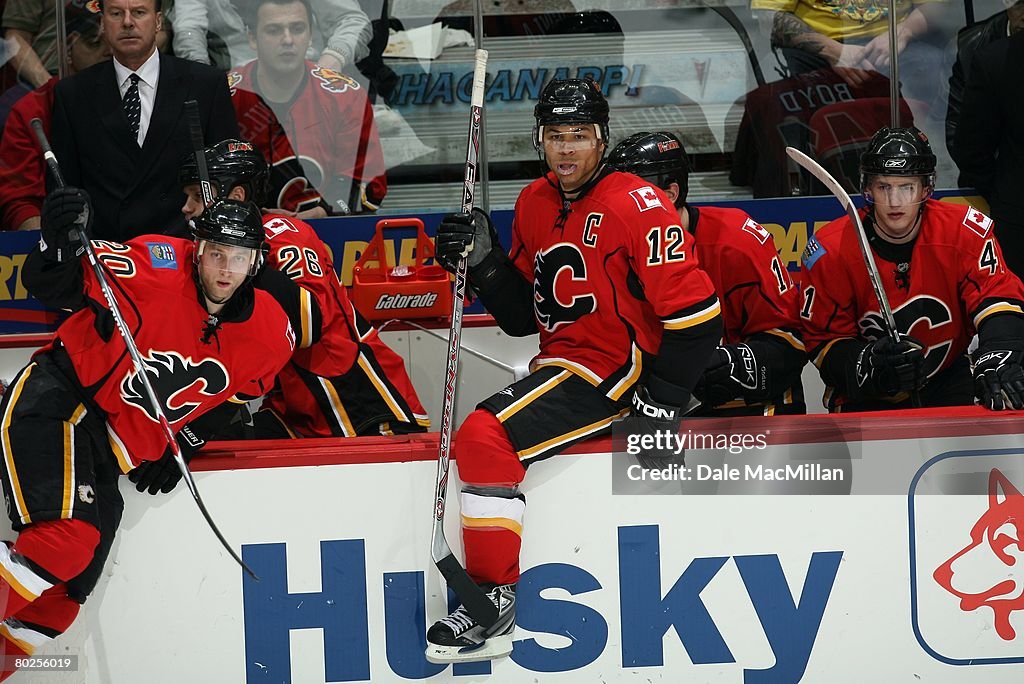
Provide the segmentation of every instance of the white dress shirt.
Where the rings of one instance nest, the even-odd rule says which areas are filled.
[[[122,100],[130,84],[130,75],[135,72],[140,78],[138,85],[141,104],[140,122],[137,143],[141,148],[145,140],[154,106],[160,71],[159,58],[159,51],[154,49],[153,53],[139,69],[134,72],[121,64],[114,57],[113,62],[119,90]]]

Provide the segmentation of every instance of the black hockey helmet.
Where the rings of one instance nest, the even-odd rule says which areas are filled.
[[[926,135],[914,126],[905,128],[883,128],[875,133],[868,145],[868,149],[861,155],[860,166],[861,177],[860,181],[862,193],[867,188],[868,177],[878,175],[905,176],[923,176],[925,185],[933,187],[935,183],[936,158]]]
[[[249,253],[244,255],[244,264],[222,266],[227,270],[237,272],[247,272],[250,276],[255,274],[262,264],[262,252],[265,240],[261,211],[257,205],[251,202],[226,199],[218,199],[199,216],[192,221],[195,239],[197,243],[195,255],[197,263],[208,249],[210,243],[248,249]]]
[[[245,186],[249,192],[246,198],[259,204],[264,202],[267,193],[268,165],[262,154],[250,142],[234,139],[227,139],[205,149],[206,164],[211,183],[216,184],[218,196],[223,197],[237,186]],[[193,184],[198,184],[200,180],[194,154],[188,154],[179,171],[179,184],[183,187]]]
[[[200,216],[193,220],[195,239],[260,250],[263,245],[265,237],[260,209],[256,204],[250,201],[240,201],[228,199],[218,199]]]
[[[680,195],[675,202],[677,207],[685,204],[688,188],[689,164],[685,148],[674,134],[667,132],[641,132],[632,135],[618,143],[608,156],[607,163],[618,170],[631,173],[654,182],[665,190],[673,181],[679,185]]]
[[[543,90],[534,110],[536,124],[534,132],[534,143],[539,148],[542,144],[542,127],[546,125],[596,124],[602,141],[607,143],[609,132],[609,106],[597,83],[590,79],[556,79],[549,82]]]

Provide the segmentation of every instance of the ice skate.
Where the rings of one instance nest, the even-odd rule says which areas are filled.
[[[493,586],[487,593],[499,610],[498,621],[487,631],[471,617],[462,605],[445,618],[435,623],[427,632],[426,660],[440,664],[489,660],[506,656],[512,651],[512,640],[515,624],[515,584]]]

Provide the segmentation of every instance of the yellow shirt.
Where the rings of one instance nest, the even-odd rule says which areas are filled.
[[[829,38],[839,41],[875,36],[888,30],[888,0],[751,0],[751,10],[775,10],[789,12],[805,23],[813,30]],[[914,5],[921,4],[921,0],[897,0],[896,7],[898,20],[902,20],[910,12]]]

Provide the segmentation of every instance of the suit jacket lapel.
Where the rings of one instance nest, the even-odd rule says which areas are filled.
[[[186,82],[176,65],[174,59],[160,55],[160,76],[149,126],[142,150],[142,162],[147,169],[159,156],[164,147],[174,138],[174,129],[181,113],[186,92]]]
[[[93,101],[98,113],[100,121],[109,133],[109,139],[131,159],[138,160],[140,153],[138,145],[132,138],[122,101],[112,60],[107,60],[102,68],[93,72],[94,80],[91,86],[87,88],[86,93],[94,93],[96,97]]]

